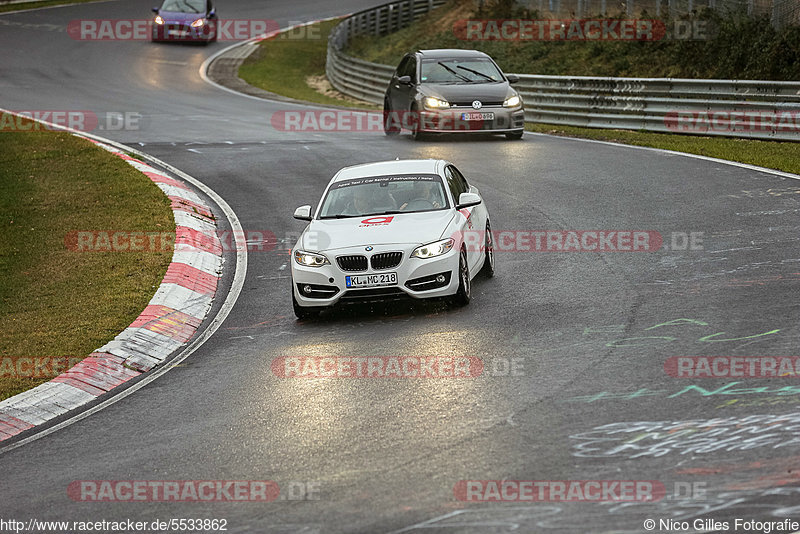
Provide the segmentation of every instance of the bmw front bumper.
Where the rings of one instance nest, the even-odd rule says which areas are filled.
[[[330,263],[319,267],[309,267],[298,264],[294,259],[294,250],[292,251],[291,268],[294,296],[298,304],[305,307],[328,307],[340,302],[382,300],[406,297],[418,299],[450,296],[457,292],[459,281],[458,276],[459,250],[451,250],[440,256],[424,259],[409,256],[420,244],[399,245],[376,246],[375,250],[365,253],[364,247],[355,247],[315,253],[325,255]],[[366,288],[347,288],[346,277],[353,275],[379,275],[388,273],[397,273],[397,284]],[[402,252],[402,258],[397,266],[385,269],[373,269],[369,261],[370,257],[384,252]],[[366,270],[352,271],[342,269],[336,258],[355,255],[367,256],[368,262]]]

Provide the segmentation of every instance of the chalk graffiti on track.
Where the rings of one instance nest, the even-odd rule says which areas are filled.
[[[590,431],[569,436],[575,441],[573,455],[579,457],[624,457],[632,459],[643,457],[658,457],[670,454],[695,455],[717,452],[728,452],[764,448],[776,449],[789,447],[800,448],[800,413],[782,415],[769,414],[699,420],[618,422],[599,426]]]

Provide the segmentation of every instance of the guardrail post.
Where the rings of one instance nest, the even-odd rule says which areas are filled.
[[[779,0],[773,0],[772,7],[771,19],[772,25],[776,30],[780,27],[781,23],[780,19],[778,6]]]

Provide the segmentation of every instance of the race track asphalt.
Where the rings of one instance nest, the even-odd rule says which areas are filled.
[[[85,110],[142,114],[138,129],[96,132],[160,158],[210,185],[234,209],[246,231],[272,232],[279,240],[274,251],[249,251],[247,277],[239,299],[224,325],[183,364],[123,400],[62,430],[0,455],[0,518],[87,521],[225,517],[230,532],[320,533],[461,532],[644,532],[644,519],[800,520],[800,389],[795,378],[671,378],[663,364],[671,356],[798,356],[800,320],[800,181],[769,173],[667,153],[528,134],[523,140],[386,137],[380,132],[284,132],[271,126],[272,113],[302,107],[232,95],[203,82],[198,73],[203,60],[230,43],[202,47],[137,41],[99,42],[72,40],[65,31],[70,20],[148,18],[152,1],[124,0],[88,4],[0,16],[0,106],[14,110]],[[343,166],[398,157],[450,159],[482,191],[496,231],[563,230],[650,230],[660,232],[669,248],[639,253],[498,252],[496,278],[475,280],[472,304],[459,310],[431,303],[361,306],[302,322],[294,320],[289,293],[287,249],[303,225],[291,217],[296,205],[315,204],[331,175]],[[450,355],[482,357],[487,372],[473,379],[281,379],[270,370],[274,358],[299,355],[370,356]],[[70,482],[82,480],[271,480],[281,485],[283,497],[272,503],[75,502],[66,494]],[[654,503],[532,502],[467,504],[453,494],[459,480],[518,480],[656,480],[664,484],[668,497]],[[239,0],[217,4],[223,17],[275,19],[283,25],[352,12],[380,1]],[[702,250],[671,250],[673,233],[702,235]],[[293,500],[292,490],[317,487],[313,500]],[[706,490],[707,495],[675,496],[689,484]]]

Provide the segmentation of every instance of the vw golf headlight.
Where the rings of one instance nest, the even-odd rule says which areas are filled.
[[[411,256],[423,259],[426,259],[442,255],[450,251],[454,247],[455,240],[451,238],[443,240],[418,247],[412,252]]]
[[[513,96],[505,100],[503,104],[504,107],[516,107],[520,105],[521,103],[521,99],[518,94]]]
[[[205,22],[205,20],[201,18],[194,21],[191,25],[192,27],[197,28],[204,26]]]
[[[446,109],[450,107],[450,103],[444,100],[439,99],[434,97],[426,97],[423,102],[426,108],[437,109]]]
[[[311,267],[320,267],[329,264],[328,260],[324,255],[297,250],[294,254],[295,261],[300,265]]]
[[[157,15],[155,18],[155,23],[159,25],[163,25],[165,21],[164,20],[160,15]]]

